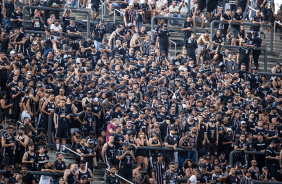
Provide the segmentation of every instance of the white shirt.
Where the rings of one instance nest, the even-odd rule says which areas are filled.
[[[41,175],[40,179],[39,184],[50,184],[50,182],[51,176],[49,176]]]
[[[175,12],[179,11],[179,7],[176,5],[173,9],[173,5],[171,5],[170,4],[169,9],[170,14],[171,12]]]
[[[194,175],[193,175],[188,179],[192,182],[189,183],[193,184],[197,184],[197,177]]]
[[[58,31],[62,30],[62,28],[60,24],[57,26],[54,25],[56,24],[52,24],[50,28],[50,30]],[[58,36],[54,36],[55,40],[56,40]]]

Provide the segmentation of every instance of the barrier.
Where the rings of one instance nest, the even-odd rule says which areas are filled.
[[[270,76],[278,76],[282,77],[282,74],[280,73],[274,73],[262,72],[258,72],[259,75]]]
[[[29,171],[27,172],[33,175],[41,175],[52,176],[61,177],[65,174],[63,173],[62,173],[56,172],[57,173],[48,172],[34,171]],[[0,171],[2,174],[11,173],[9,171],[5,170],[0,170]],[[22,171],[19,172],[22,173]]]
[[[130,184],[134,184],[134,183],[129,181],[121,176],[117,174],[114,175],[121,179]],[[106,169],[106,171],[111,171],[108,169]]]
[[[124,15],[124,13],[119,10],[115,9],[114,10],[114,24],[116,21],[116,17],[115,19],[116,15],[116,11],[119,12],[119,13]]]
[[[233,161],[234,163],[234,158],[233,158],[235,154],[238,154],[242,152],[240,151],[238,151],[234,150],[230,152],[229,157],[229,163],[232,167],[234,165]],[[266,155],[264,153],[257,151],[246,151],[245,154],[261,155]],[[277,152],[277,154],[280,154],[280,152]]]
[[[34,6],[24,6],[23,9],[23,17],[25,20],[25,15],[26,9],[38,9],[43,10],[58,11],[65,11],[65,9],[61,8],[52,8],[48,7]],[[89,11],[78,10],[76,9],[72,9],[72,12],[83,13],[85,13],[87,16],[87,38],[90,34],[90,15]],[[42,31],[41,32],[40,34],[44,34],[46,32]],[[25,22],[23,22],[23,26],[25,26]]]
[[[273,46],[273,28],[272,26],[268,24],[264,24],[263,27],[270,27],[271,29],[270,47],[270,51],[273,53],[274,53]],[[226,23],[226,21],[214,20],[211,22],[210,33],[212,36],[214,32],[214,30],[215,24],[224,23]],[[230,24],[235,25],[243,25],[256,26],[260,26],[260,25],[252,23],[248,23],[246,22],[242,24],[240,24],[236,22],[233,22]]]
[[[274,44],[276,41],[276,24],[278,24],[282,26],[282,22],[281,24],[280,21],[275,21],[274,24]]]
[[[177,45],[176,42],[175,42],[171,40],[171,43],[173,43],[175,47],[175,58],[176,56],[176,49]]]

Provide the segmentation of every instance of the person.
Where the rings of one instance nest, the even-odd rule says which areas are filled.
[[[225,181],[227,184],[238,183],[239,181],[239,179],[237,175],[236,177],[236,172],[235,168],[231,168],[230,171],[230,173],[227,177]]]
[[[167,28],[167,24],[164,24],[162,29],[158,32],[157,41],[156,39],[156,44],[160,49],[161,53],[165,53],[166,55],[167,56],[168,56],[168,52],[171,47],[171,43],[169,30]]]
[[[67,119],[69,119],[70,118],[69,113],[67,108],[65,107],[66,101],[65,99],[61,99],[60,104],[61,105],[57,107],[55,111],[54,118],[54,123],[56,131],[55,138],[56,136],[56,148],[59,153],[60,145],[60,138],[62,141],[62,145],[65,146],[66,142],[66,140],[68,132],[66,131],[65,131],[68,127],[68,123]],[[63,152],[66,152],[65,147],[63,147]]]
[[[251,73],[251,65],[252,57],[251,48],[249,47],[248,46],[246,42],[244,41],[242,41],[243,46],[240,47],[237,55],[237,64],[240,69],[241,67],[241,65],[244,64],[246,68],[246,71],[250,73]]]
[[[261,36],[260,27],[264,25],[264,21],[263,18],[260,13],[260,10],[256,10],[256,12],[254,16],[252,18],[252,23],[257,24],[258,24],[257,26],[253,26],[250,28],[251,32],[257,32],[260,38]]]
[[[198,51],[198,46],[197,42],[195,38],[196,38],[196,33],[192,33],[190,38],[188,38],[188,39],[185,43],[185,47],[187,51],[187,55],[188,55],[190,59],[191,57],[194,63],[196,62],[196,53],[200,53]]]
[[[177,146],[177,139],[175,135],[174,137],[175,132],[175,128],[172,124],[169,132],[169,135],[166,136],[164,140],[165,146],[165,147],[169,148],[173,148],[175,150]],[[174,159],[174,151],[166,151],[165,154],[165,161],[168,166],[170,162],[171,163]]]
[[[52,167],[53,165],[53,163],[51,161],[47,160],[45,160],[44,163],[44,165],[41,169],[42,172],[48,172],[55,173],[55,172]],[[43,184],[47,183],[45,184],[50,184],[51,182],[51,176],[43,175],[41,175],[40,179],[39,184]]]
[[[57,153],[57,159],[54,163],[53,165],[54,167],[54,171],[57,173],[64,173],[66,169],[66,165],[64,161],[63,162],[63,157],[61,153]],[[58,184],[60,179],[61,178],[59,178],[55,176],[54,175],[53,182],[54,184]]]
[[[243,22],[243,17],[242,8],[240,7],[238,7],[232,18],[232,21],[242,24]],[[238,39],[238,35],[240,27],[240,25],[231,24],[231,28],[233,33],[233,39]]]
[[[103,39],[106,38],[105,32],[106,34],[106,28],[104,26],[104,21],[101,19],[99,22],[99,24],[95,26],[94,31],[94,42],[95,48],[100,49],[100,44],[101,44]]]
[[[124,178],[130,181],[132,178],[132,161],[135,161],[135,158],[132,151],[129,150],[129,142],[127,141],[125,141],[123,145],[123,147],[118,150],[118,158],[120,162],[120,164],[119,175]],[[120,180],[120,183],[122,184],[125,182],[122,180]]]
[[[102,154],[102,157],[108,168],[109,170],[111,166],[116,164],[116,160],[117,158],[115,152],[115,145],[113,144],[114,140],[114,134],[110,134],[109,139],[110,140],[106,143],[104,145],[102,149],[101,156]]]
[[[188,16],[186,22],[185,20],[184,25],[182,29],[180,30],[184,31],[184,43],[186,43],[186,40],[190,38],[193,30],[194,25],[192,21],[192,17],[190,16]]]
[[[14,165],[15,154],[15,150],[16,146],[15,147],[16,142],[15,137],[13,135],[13,131],[14,131],[12,127],[8,127],[7,129],[7,133],[2,135],[1,142],[3,149],[3,163],[4,169],[8,170],[9,165]]]
[[[125,28],[126,26],[127,28],[130,23],[133,24],[136,16],[136,12],[134,8],[133,9],[134,5],[132,2],[128,4],[128,7],[125,11],[123,15],[123,19],[125,24]]]
[[[178,175],[175,171],[175,167],[174,162],[170,162],[169,165],[169,170],[166,171],[164,175],[163,180],[164,184],[174,184],[178,183]]]
[[[218,149],[219,133],[217,124],[215,124],[215,117],[210,117],[210,120],[207,126],[206,125],[207,139],[206,138],[207,146],[207,150],[210,155],[211,155],[211,160],[213,164],[214,160],[218,153]]]
[[[80,164],[80,168],[76,171],[75,175],[78,176],[77,178],[79,182],[82,178],[83,177],[85,177],[87,181],[86,182],[85,184],[90,184],[91,180],[92,182],[94,178],[93,179],[93,175],[91,169],[87,168],[86,166],[86,162],[85,160],[81,160]]]
[[[34,184],[36,183],[35,180],[34,176],[30,173],[29,174],[28,169],[26,165],[22,165],[21,168],[22,174],[23,176],[22,181],[27,183]]]
[[[67,169],[64,173],[64,177],[63,177],[66,183],[69,184],[75,184],[77,180],[77,176],[78,177],[76,173],[77,169],[77,164],[73,163],[70,164],[70,169]]]
[[[19,6],[16,11],[11,14],[11,18],[10,20],[12,23],[13,28],[21,28],[22,26],[22,22],[23,24],[24,20],[22,12],[23,8],[20,6]]]
[[[251,177],[251,172],[247,170],[244,177],[241,178],[240,183],[241,184],[249,184],[254,182],[252,178]]]
[[[278,144],[274,141],[276,140],[272,140],[269,146],[265,149],[265,153],[266,167],[267,167],[269,172],[271,176],[272,179],[273,177],[276,181],[278,177],[278,173],[277,170],[279,167],[279,161],[278,163],[279,158],[276,153],[275,149],[277,145]]]
[[[200,171],[198,169],[195,174],[190,177],[187,182],[187,184],[197,184],[197,180],[202,177],[200,176],[202,175]]]
[[[116,175],[116,170],[115,166],[111,166],[110,170],[110,174],[108,176],[107,174],[106,180],[106,184],[119,184],[119,182],[120,184],[119,179]]]
[[[173,0],[171,5],[169,7],[169,12],[172,18],[173,17],[180,17],[179,5],[178,7],[176,1]],[[178,20],[178,24],[179,28],[181,25],[182,27],[181,20]],[[174,21],[172,19],[170,22],[171,26],[172,25]]]
[[[29,137],[25,134],[26,130],[24,126],[22,126],[21,128],[20,126],[18,133],[19,134],[15,139],[16,143],[16,147],[15,151],[16,149],[15,160],[15,164],[17,165],[22,163],[22,159],[24,155],[27,150],[27,146],[29,141]]]

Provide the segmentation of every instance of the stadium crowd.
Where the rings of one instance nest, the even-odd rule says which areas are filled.
[[[270,78],[258,75],[261,40],[261,26],[281,20],[281,8],[275,12],[276,1],[270,0],[190,0],[192,2],[171,0],[132,1],[126,0],[104,1],[111,15],[117,8],[124,20],[124,24],[118,24],[107,38],[105,20],[98,18],[100,11],[100,0],[75,0],[23,1],[21,4],[39,7],[28,11],[33,30],[45,32],[41,34],[28,33],[22,23],[26,22],[18,2],[13,0],[3,0],[0,4],[1,13],[0,18],[1,27],[0,32],[0,78],[1,168],[7,172],[0,173],[0,183],[11,184],[58,184],[89,184],[94,180],[93,171],[100,168],[97,163],[104,162],[107,166],[106,184],[126,183],[115,174],[138,184],[214,183],[241,184],[251,184],[257,181],[281,181],[282,157],[281,151],[282,115],[282,81],[280,76]],[[71,9],[79,7],[91,7],[92,24],[91,35],[83,39],[86,31],[75,24],[77,16]],[[183,48],[174,58],[169,52],[172,39],[169,28],[178,28],[184,33]],[[187,17],[187,21],[157,19],[157,28],[151,32],[146,30],[145,22],[151,22],[152,16],[175,17]],[[214,20],[221,20],[225,23],[219,24],[213,36],[203,26]],[[65,164],[63,154],[70,154],[66,145],[79,154],[72,163]],[[50,150],[47,141],[48,135],[57,151],[57,160],[50,160],[48,154]],[[62,177],[58,175],[32,175],[30,171],[61,173]],[[271,73],[282,73],[282,63],[277,63]],[[239,46],[238,53],[223,47],[224,45]],[[248,20],[253,23],[249,31],[245,30],[243,23]],[[39,6],[52,7],[52,11],[40,10]],[[233,150],[237,151],[234,155],[232,166],[229,157]],[[56,8],[65,8],[62,18]],[[198,29],[206,30],[204,34],[195,33]],[[188,3],[191,10],[188,15]],[[282,29],[277,25],[277,30]]]

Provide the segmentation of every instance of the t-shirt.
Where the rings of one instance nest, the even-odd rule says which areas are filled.
[[[22,178],[23,182],[29,183],[32,183],[33,180],[35,180],[33,175],[32,174],[28,172],[24,177],[23,175],[23,180]]]
[[[197,184],[197,177],[194,175],[193,175],[188,179],[190,180],[190,184]]]

